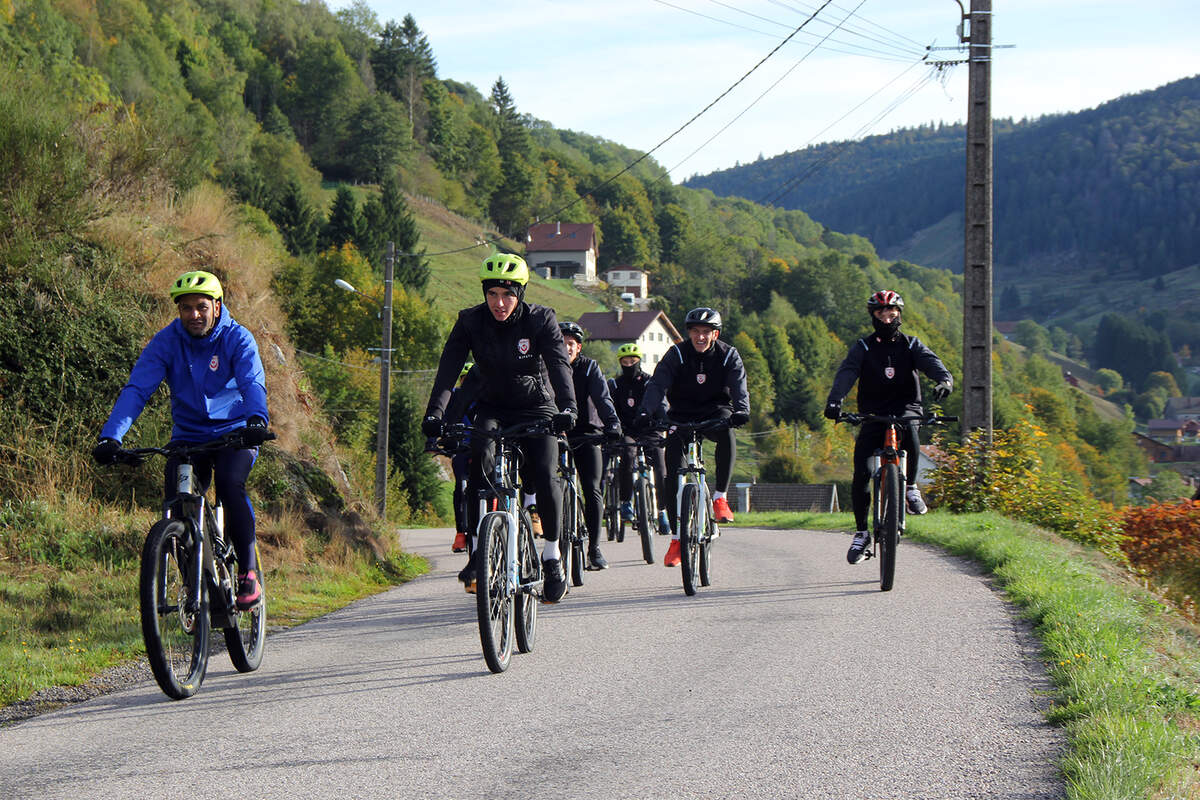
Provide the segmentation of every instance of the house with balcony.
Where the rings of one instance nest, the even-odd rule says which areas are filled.
[[[637,342],[644,352],[643,366],[649,373],[669,348],[684,339],[663,312],[657,310],[629,311],[619,309],[609,311],[583,313],[577,322],[587,333],[589,340],[606,341],[614,352],[622,343]]]
[[[573,279],[579,282],[594,283],[597,279],[598,248],[595,223],[577,223],[554,222],[536,224],[528,228],[525,259],[530,269],[545,278]]]

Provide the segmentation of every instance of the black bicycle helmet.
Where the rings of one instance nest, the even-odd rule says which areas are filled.
[[[569,336],[574,337],[581,345],[585,340],[586,336],[582,327],[575,322],[569,321],[559,322],[559,329],[564,337]]]
[[[710,326],[718,330],[722,329],[722,318],[719,312],[712,308],[706,307],[700,307],[693,309],[687,313],[684,323],[686,328],[694,325],[701,324]]]
[[[890,290],[879,290],[872,294],[867,301],[868,310],[872,312],[877,309],[887,307],[894,307],[903,311],[904,303],[903,299],[897,292]]]

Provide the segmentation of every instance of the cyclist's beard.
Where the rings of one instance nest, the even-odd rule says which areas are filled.
[[[872,315],[872,322],[875,332],[879,338],[885,341],[893,339],[898,332],[901,324],[901,319],[898,317],[890,323],[885,323]]]

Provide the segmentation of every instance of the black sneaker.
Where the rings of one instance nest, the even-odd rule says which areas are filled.
[[[568,587],[560,558],[551,560],[544,560],[542,564],[544,576],[542,599],[544,603],[558,603],[564,596]]]
[[[458,575],[458,580],[464,584],[464,590],[468,593],[474,594],[476,590],[476,569],[474,553],[473,553],[466,566],[462,569]]]
[[[597,547],[589,550],[588,556],[589,562],[588,569],[594,571],[607,569],[609,565],[607,561]]]
[[[861,562],[864,557],[864,552],[871,542],[871,536],[869,531],[856,531],[853,541],[847,553],[847,559],[848,563],[853,565]]]

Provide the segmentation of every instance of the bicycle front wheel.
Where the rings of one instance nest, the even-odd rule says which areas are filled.
[[[520,580],[521,586],[514,598],[515,631],[518,653],[528,653],[534,649],[538,608],[537,583],[542,577],[541,559],[536,547],[528,512],[522,509],[518,517],[519,524],[518,537],[518,556]]]
[[[653,518],[653,503],[649,486],[645,477],[639,477],[635,483],[634,494],[638,530],[641,541],[643,559],[648,564],[655,563],[652,525],[656,522]]]
[[[564,572],[569,575],[573,586],[577,587],[582,586],[586,566],[583,539],[585,535],[580,497],[575,486],[568,484],[564,497],[564,519],[569,515],[570,527],[564,524],[563,534],[560,538],[560,551],[564,560]],[[567,559],[571,563],[567,571]]]
[[[621,525],[620,512],[619,489],[615,470],[605,489],[604,521],[608,542],[616,539]]]
[[[259,668],[263,659],[266,630],[266,612],[265,607],[266,585],[261,556],[255,544],[256,571],[260,585],[261,595],[259,602],[251,609],[236,611],[236,626],[223,629],[225,642],[232,662],[238,672],[250,672]]]
[[[681,517],[679,521],[681,569],[683,587],[686,595],[693,596],[696,592],[696,583],[698,575],[699,543],[700,534],[699,519],[700,511],[698,490],[695,484],[688,483],[683,489],[681,508]]]
[[[880,506],[879,518],[881,522],[876,543],[880,567],[880,591],[889,591],[893,588],[899,527],[900,505],[902,501],[899,470],[897,464],[887,464],[883,466],[878,499]]]
[[[699,548],[699,572],[701,585],[706,587],[711,585],[711,551],[716,525],[710,509],[705,526],[705,534],[701,540]]]
[[[492,512],[485,516],[480,525],[476,556],[477,583],[476,588],[477,612],[483,656],[492,673],[502,673],[509,666],[513,649],[514,630],[513,597],[508,588],[508,555],[507,516],[500,512]]]
[[[141,623],[146,651],[153,675],[161,689],[172,699],[182,699],[194,695],[204,679],[207,666],[210,625],[207,588],[202,576],[192,576],[195,539],[183,520],[165,518],[154,525],[147,536],[142,552],[139,590]],[[200,601],[198,607],[192,601],[194,582],[200,583]]]

